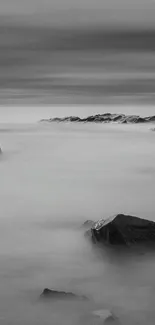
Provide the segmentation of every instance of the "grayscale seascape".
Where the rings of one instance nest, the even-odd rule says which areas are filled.
[[[155,163],[154,132],[149,131],[152,125],[144,124],[114,124],[42,123],[32,123],[36,109],[31,109],[32,117],[29,113],[29,123],[24,123],[22,119],[15,123],[2,123],[0,127],[0,135],[3,153],[0,158],[0,189],[1,207],[0,230],[0,323],[5,325],[32,324],[95,324],[91,316],[93,311],[105,308],[111,311],[118,317],[121,324],[147,324],[153,324],[155,316],[154,305],[154,281],[155,259],[154,252],[147,252],[136,253],[136,250],[116,253],[111,249],[94,247],[85,237],[81,226],[88,219],[96,220],[118,213],[127,213],[150,219],[155,221],[155,205],[154,201],[155,185]],[[55,301],[43,303],[37,300],[45,287],[60,290],[69,291],[89,297],[87,301]],[[35,117],[37,122],[41,116],[53,116],[53,108],[40,108],[40,113]],[[142,116],[152,114],[151,108],[143,108]],[[83,115],[87,116],[87,109],[76,107],[78,115],[83,110]],[[10,120],[14,120],[17,110],[11,115],[11,107],[8,114]],[[69,116],[69,110],[65,109],[57,115]],[[97,109],[99,113],[105,112],[104,108]]]
[[[0,325],[155,325],[155,0],[0,0]]]

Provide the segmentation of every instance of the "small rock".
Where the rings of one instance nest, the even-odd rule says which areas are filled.
[[[93,227],[94,223],[94,221],[90,220],[85,221],[82,225],[81,228],[84,228],[85,231],[84,236],[89,238],[92,239],[92,233],[91,228]]]
[[[88,228],[88,229],[94,225],[94,221],[90,220],[88,220],[84,222],[83,225],[84,228]]]
[[[40,296],[40,298],[51,299],[56,299],[60,300],[65,299],[72,299],[85,300],[88,299],[84,296],[79,296],[71,292],[69,292],[53,290],[46,288],[45,288]]]
[[[103,321],[103,324],[112,325],[110,324],[114,325],[118,325],[119,324],[118,320],[111,312],[111,311],[104,309],[99,310],[95,311],[94,310],[93,315],[99,318]]]

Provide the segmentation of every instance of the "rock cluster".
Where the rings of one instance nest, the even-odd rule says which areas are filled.
[[[144,123],[155,122],[155,116],[143,117],[141,117],[137,115],[133,115],[117,114],[106,113],[104,114],[100,114],[89,116],[85,118],[81,118],[77,116],[72,116],[60,118],[58,117],[54,118],[46,119],[41,120],[41,122],[82,122],[89,123],[93,122],[98,123],[109,123],[113,122],[117,123],[126,124],[132,123],[135,124],[140,123]]]

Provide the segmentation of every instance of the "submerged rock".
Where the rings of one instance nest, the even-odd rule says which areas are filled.
[[[91,228],[93,227],[94,223],[94,221],[90,220],[88,220],[84,222],[81,227],[82,228],[84,229],[84,236],[88,238],[89,240],[91,237]]]
[[[101,309],[101,310],[94,311],[93,314],[96,317],[101,319],[103,323],[101,324],[107,324],[118,325],[119,323],[118,319],[113,315],[111,311],[105,309]]]
[[[89,230],[91,226],[92,227],[94,225],[94,221],[90,220],[88,220],[83,223],[83,227],[87,229],[88,228]]]
[[[59,118],[59,117],[41,120],[41,122],[74,122],[93,123],[91,122],[98,123],[109,123],[113,122],[117,123],[126,124],[132,123],[135,124],[140,123],[144,123],[155,122],[155,116],[145,117],[141,117],[137,115],[131,115],[119,114],[103,113],[105,114],[100,114],[89,116],[85,118],[81,118],[77,116],[71,116]]]
[[[94,240],[100,242],[106,242],[113,245],[126,245],[132,243],[155,242],[155,222],[144,219],[139,218],[129,215],[119,214],[114,216],[107,219],[102,219],[96,222],[91,228],[91,235]]]
[[[55,299],[59,300],[66,299],[64,300],[70,299],[84,300],[88,299],[84,296],[80,296],[75,294],[71,292],[69,292],[53,290],[47,288],[46,287],[40,296],[40,298],[49,299]]]
[[[120,321],[119,320],[110,310],[106,309],[99,309],[101,310],[96,310],[90,313],[83,316],[81,320],[82,320],[81,322],[82,324],[97,325],[120,325]]]

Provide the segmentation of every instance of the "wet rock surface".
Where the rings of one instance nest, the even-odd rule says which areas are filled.
[[[104,114],[100,114],[89,116],[85,118],[81,118],[77,116],[70,116],[61,118],[57,117],[56,118],[44,119],[40,121],[43,122],[78,122],[93,123],[91,122],[100,123],[110,123],[112,122],[124,124],[133,124],[155,122],[155,116],[143,117],[137,115],[133,115],[117,114],[106,113]]]
[[[109,244],[116,245],[125,245],[139,243],[155,243],[155,222],[144,219],[139,218],[129,215],[119,214],[109,218],[100,220],[93,224],[90,229],[92,240],[98,242],[105,242]]]
[[[71,292],[59,291],[46,288],[45,288],[40,296],[40,298],[45,299],[50,299],[63,300],[61,299],[68,300],[72,299],[79,300],[86,300],[88,299],[84,296],[80,296],[75,294]]]

